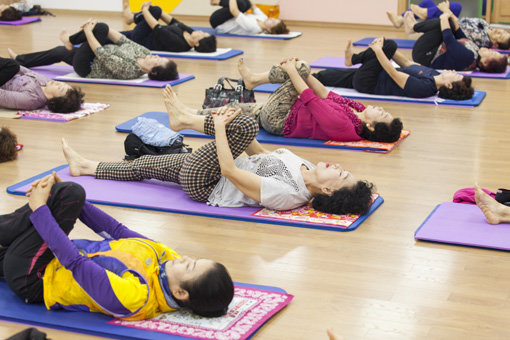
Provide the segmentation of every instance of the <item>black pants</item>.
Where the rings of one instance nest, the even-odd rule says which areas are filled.
[[[134,15],[134,22],[136,26],[133,30],[120,32],[124,35],[129,39],[151,50],[153,49],[153,30],[146,22],[142,12],[139,12]],[[160,19],[162,12],[161,8],[158,6],[150,6],[149,10],[151,14],[156,20]]]
[[[1,58],[0,56],[0,86],[4,85],[5,83],[11,79],[18,73],[20,69],[20,65],[16,61],[9,58]]]
[[[86,77],[90,73],[92,61],[94,60],[95,56],[86,39],[84,31],[80,31],[70,37],[70,41],[73,45],[82,44],[78,47],[68,51],[64,46],[58,46],[52,49],[44,51],[18,55],[16,59],[22,66],[31,67],[49,65],[60,62],[64,62],[72,66],[77,74],[82,77]],[[104,23],[97,23],[93,30],[93,34],[102,46],[108,42],[107,34],[108,36],[109,27]]]
[[[219,5],[223,8],[214,11],[210,17],[210,21],[211,27],[215,28],[220,25],[233,18],[233,16],[230,11],[229,6],[229,0],[221,0]],[[244,13],[251,8],[250,0],[237,0],[237,5],[240,11]]]
[[[321,71],[313,75],[320,81],[320,82],[326,86],[330,86],[348,88],[353,88],[362,93],[373,93],[376,86],[379,74],[383,69],[375,54],[371,48],[367,48],[364,52],[352,55],[352,64],[362,63],[361,67],[357,69],[332,69]],[[389,60],[391,59],[397,50],[397,44],[392,40],[384,40],[383,51]]]
[[[412,57],[415,62],[425,66],[430,66],[435,55],[443,40],[441,28],[440,19],[432,19],[415,24],[413,28],[415,32],[425,33],[417,39],[412,51]]]
[[[0,216],[0,270],[0,274],[15,293],[27,303],[43,303],[43,288],[42,277],[47,264],[55,257],[31,223],[30,218],[32,211],[27,204],[12,213]],[[84,189],[78,184],[70,182],[61,182],[53,186],[47,205],[56,221],[66,234],[70,233],[80,213],[84,203],[85,195]]]

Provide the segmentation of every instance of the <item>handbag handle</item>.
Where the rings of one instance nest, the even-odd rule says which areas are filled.
[[[241,89],[244,88],[244,83],[242,79],[237,79],[226,77],[220,77],[215,87],[216,89],[218,85],[222,87],[220,89],[225,87],[224,82],[226,81],[230,87],[231,89],[235,89],[237,91],[243,90]],[[238,83],[237,84],[237,86],[235,88],[230,81]],[[240,90],[239,87],[242,87]]]

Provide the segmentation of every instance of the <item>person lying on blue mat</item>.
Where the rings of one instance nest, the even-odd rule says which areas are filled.
[[[499,197],[498,198],[499,191],[495,198],[497,199],[494,199],[487,194],[477,185],[475,185],[475,200],[477,205],[485,215],[488,223],[491,224],[510,223],[510,193],[508,190]]]
[[[217,317],[225,314],[234,294],[233,282],[226,268],[221,264],[208,259],[194,259],[179,255],[167,246],[131,230],[85,200],[85,190],[74,182],[64,182],[54,173],[32,183],[27,193],[28,203],[10,214],[0,216],[0,274],[14,292],[27,303],[44,303],[49,310],[87,311],[101,313],[128,320],[143,320],[187,306],[196,314],[208,317]],[[77,240],[71,241],[68,236],[78,219],[105,239],[101,241]]]
[[[491,73],[502,73],[506,71],[507,65],[507,57],[495,50],[492,50],[485,47],[480,48],[477,44],[469,39],[459,24],[459,20],[450,12],[446,12],[441,15],[439,19],[433,19],[417,23],[412,17],[411,22],[413,32],[423,33],[416,41],[413,47],[412,54],[413,60],[422,65],[437,69],[451,69],[459,71],[470,71],[478,69],[482,72]]]
[[[164,91],[164,98],[170,119],[170,126],[173,131],[192,129],[215,137],[215,141],[210,142],[191,153],[160,155],[144,155],[132,161],[110,162],[99,162],[86,159],[70,148],[63,139],[63,152],[68,162],[71,176],[89,175],[97,178],[121,181],[140,181],[151,178],[180,184],[184,192],[193,200],[221,207],[259,206],[277,210],[289,210],[305,205],[313,198],[312,204],[314,208],[322,212],[339,214],[365,214],[370,209],[373,184],[359,180],[339,165],[321,162],[316,166],[308,161],[283,148],[271,152],[263,148],[255,139],[259,129],[257,122],[251,117],[242,114],[240,109],[225,107],[220,108],[211,115],[203,116],[196,115],[189,111],[178,98],[169,85]],[[239,157],[245,150],[249,157]]]
[[[352,44],[349,40],[345,52],[345,66],[361,63],[362,65],[356,69],[330,69],[321,71],[313,75],[326,86],[353,88],[359,92],[380,95],[389,95],[416,98],[425,98],[437,95],[441,98],[459,100],[471,99],[475,91],[471,86],[471,77],[461,75],[451,69],[441,73],[431,68],[420,65],[410,60],[397,50],[397,45],[394,41],[380,37],[375,39],[366,50],[360,53],[354,54],[352,50]],[[392,59],[401,67],[395,68],[390,61]]]
[[[49,65],[63,61],[73,67],[75,72],[81,77],[129,80],[139,78],[147,74],[149,79],[162,81],[179,79],[176,63],[170,59],[152,55],[148,49],[130,40],[104,23],[98,22],[94,19],[90,19],[82,25],[82,30],[70,36],[65,30],[61,32],[60,38],[65,46],[58,46],[49,50],[18,55],[9,49],[9,55],[23,66],[31,68],[32,67]],[[73,47],[78,44],[82,44],[78,47]]]
[[[126,5],[123,14],[124,22],[129,25],[135,22],[136,26],[133,30],[120,32],[124,35],[135,42],[151,50],[174,52],[185,52],[194,48],[196,52],[202,52],[204,53],[215,52],[217,44],[215,36],[209,33],[198,30],[194,30],[179,21],[169,14],[163,12],[159,6],[151,6],[150,2],[142,3],[141,12],[132,13]],[[161,18],[167,25],[161,25],[157,22]]]

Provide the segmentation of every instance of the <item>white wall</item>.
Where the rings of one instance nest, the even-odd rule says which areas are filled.
[[[32,0],[31,2],[41,5],[42,8],[63,9],[83,10],[102,11],[122,11],[122,0],[88,0],[84,1],[78,0]]]

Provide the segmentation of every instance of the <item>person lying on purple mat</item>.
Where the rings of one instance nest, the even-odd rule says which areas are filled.
[[[510,223],[510,206],[501,203],[497,201],[484,192],[476,183],[475,185],[475,200],[477,205],[485,215],[488,223],[491,224]]]
[[[314,208],[322,212],[339,214],[364,214],[370,209],[373,184],[359,180],[338,164],[334,164],[321,162],[315,165],[286,149],[281,148],[271,152],[263,148],[255,139],[259,129],[257,122],[251,117],[240,114],[242,110],[229,107],[221,107],[210,115],[202,116],[184,106],[169,85],[164,92],[164,100],[169,114],[171,130],[192,129],[215,137],[215,141],[210,142],[191,153],[185,153],[153,156],[149,155],[142,156],[133,161],[109,162],[99,162],[86,159],[76,152],[63,140],[63,152],[68,162],[71,175],[76,176],[89,175],[97,178],[121,181],[139,181],[151,178],[180,184],[185,193],[193,200],[223,207],[260,206],[276,210],[289,210],[305,205],[313,198],[312,204]],[[245,150],[249,157],[239,157]]]
[[[417,23],[413,18],[411,21],[413,31],[423,33],[416,41],[413,47],[412,54],[413,60],[422,65],[437,69],[451,69],[459,71],[470,71],[478,69],[482,72],[491,73],[502,73],[506,71],[508,61],[506,56],[494,50],[491,50],[485,47],[479,48],[477,44],[468,38],[460,26],[457,17],[450,12],[446,12],[441,15],[439,19],[433,19]]]
[[[45,51],[17,55],[10,49],[9,55],[23,66],[30,67],[49,65],[63,61],[73,67],[75,72],[81,77],[129,80],[139,78],[146,74],[153,80],[176,80],[179,76],[175,62],[167,58],[152,55],[148,49],[130,40],[118,32],[109,28],[107,24],[98,22],[94,19],[90,19],[81,26],[82,30],[69,37],[65,30],[61,32],[60,39],[65,44]],[[80,47],[73,47],[79,43]]]
[[[462,4],[455,2],[444,1],[436,5],[433,0],[424,0],[417,5],[415,4],[410,4],[409,9],[403,13],[399,16],[394,13],[390,11],[386,12],[389,19],[392,23],[395,28],[400,28],[404,23],[406,14],[413,16],[417,19],[426,20],[430,19],[439,18],[445,8],[447,8],[458,17],[462,10]]]
[[[39,109],[45,106],[53,112],[62,113],[68,113],[78,111],[81,107],[84,95],[79,87],[72,87],[65,83],[57,81],[53,81],[46,77],[19,65],[17,61],[7,58],[0,58],[0,107],[11,109],[26,110],[30,110]]]
[[[0,216],[0,273],[14,293],[27,303],[44,303],[49,310],[87,311],[100,313],[127,320],[143,320],[187,306],[196,314],[208,317],[217,317],[225,314],[234,294],[233,282],[226,268],[221,264],[208,259],[194,259],[179,255],[169,247],[131,230],[85,200],[85,190],[74,182],[64,182],[54,173],[33,183],[27,194],[29,202],[12,213]],[[78,219],[103,238],[103,241],[81,240],[70,240],[68,236]]]
[[[0,21],[15,21],[20,20],[22,19],[22,15],[18,10],[11,6],[3,4],[0,4]]]

